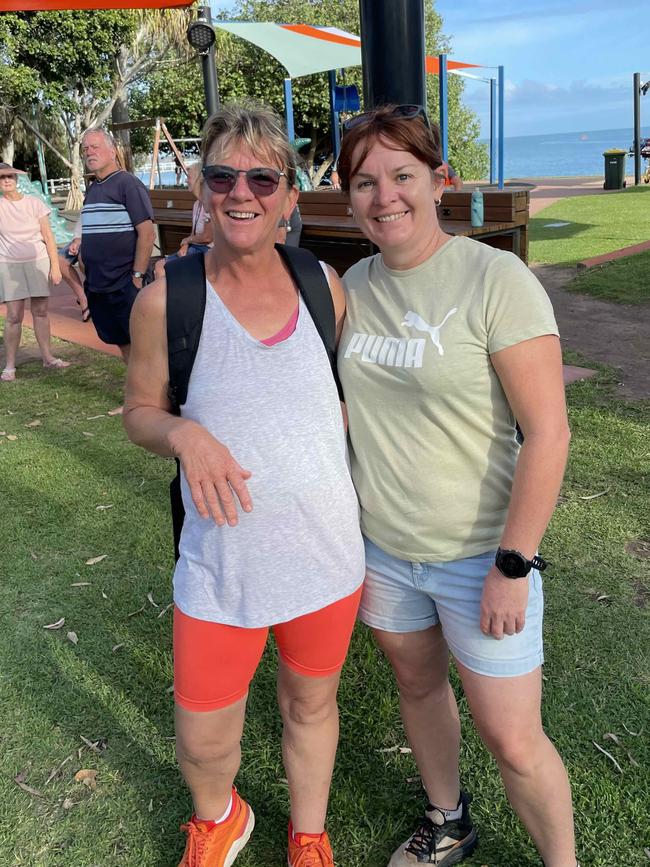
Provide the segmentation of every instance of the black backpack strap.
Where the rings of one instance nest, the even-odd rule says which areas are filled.
[[[166,317],[169,375],[168,394],[175,414],[179,413],[180,407],[186,400],[189,381],[200,339],[205,308],[206,294],[206,284],[204,254],[198,253],[174,259],[165,265],[167,292]]]
[[[166,304],[166,320],[169,378],[168,393],[173,413],[179,414],[181,405],[186,402],[189,380],[200,340],[206,301],[206,284],[204,254],[200,253],[178,258],[165,264],[167,293]],[[176,460],[176,477],[170,482],[170,494],[175,560],[179,559],[179,545],[185,514],[182,498],[180,479],[180,462]]]
[[[334,306],[328,281],[316,256],[307,249],[276,244],[276,249],[287,266],[302,296],[327,352],[330,365],[340,398],[344,399],[337,369],[336,354],[336,320]]]

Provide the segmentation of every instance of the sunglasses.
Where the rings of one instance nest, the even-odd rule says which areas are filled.
[[[239,170],[223,165],[205,165],[202,170],[202,174],[210,190],[216,193],[223,194],[231,192],[235,188],[239,174],[244,174],[249,188],[252,193],[259,197],[269,196],[277,190],[281,177],[286,176],[286,173],[270,168],[261,167],[244,170]]]
[[[420,118],[429,129],[430,125],[425,109],[421,105],[413,104],[401,104],[394,107],[390,114],[382,116],[409,119]],[[343,127],[344,131],[348,131],[372,120],[375,115],[375,110],[362,113],[351,118],[344,122]]]

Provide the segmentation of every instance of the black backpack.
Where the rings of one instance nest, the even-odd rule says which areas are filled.
[[[166,312],[169,378],[168,395],[174,414],[180,414],[180,407],[186,401],[189,382],[201,335],[205,308],[205,270],[204,253],[177,258],[167,263],[165,267],[167,289]],[[342,392],[336,366],[336,318],[329,285],[319,262],[311,252],[302,248],[276,245],[276,249],[286,265],[303,299],[326,349],[332,372],[341,400]],[[177,473],[170,485],[170,491],[175,557],[179,559],[179,544],[185,513],[182,501],[180,481],[180,464],[177,459]]]

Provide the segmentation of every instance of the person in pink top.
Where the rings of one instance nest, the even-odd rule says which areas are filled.
[[[17,174],[25,174],[6,163],[0,163],[0,273],[0,301],[5,301],[7,306],[4,339],[6,353],[5,366],[0,376],[2,382],[14,381],[16,377],[16,354],[20,343],[26,298],[30,299],[34,330],[45,369],[56,369],[68,367],[69,363],[54,356],[51,350],[48,311],[49,283],[59,284],[62,278],[56,245],[48,218],[50,210],[39,198],[20,193],[17,188]]]
[[[191,233],[181,241],[178,252],[157,261],[154,270],[155,279],[159,279],[164,276],[165,263],[176,258],[201,253],[206,253],[213,245],[213,229],[210,216],[206,211],[198,196],[200,196],[200,164],[192,164],[188,170],[188,188],[197,196],[197,200],[194,204],[192,214],[192,226]]]

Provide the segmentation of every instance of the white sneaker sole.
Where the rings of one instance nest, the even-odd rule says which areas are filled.
[[[458,864],[471,855],[478,843],[478,835],[474,827],[471,832],[461,845],[447,854],[442,860],[437,862],[438,867],[452,867],[452,865]],[[411,867],[418,863],[412,859],[413,856],[408,857],[404,852],[408,841],[394,853],[387,867]]]
[[[234,842],[225,860],[224,867],[232,867],[238,855],[246,845],[253,831],[255,823],[255,818],[252,810],[249,806],[249,817],[245,828],[241,836],[236,840]]]

